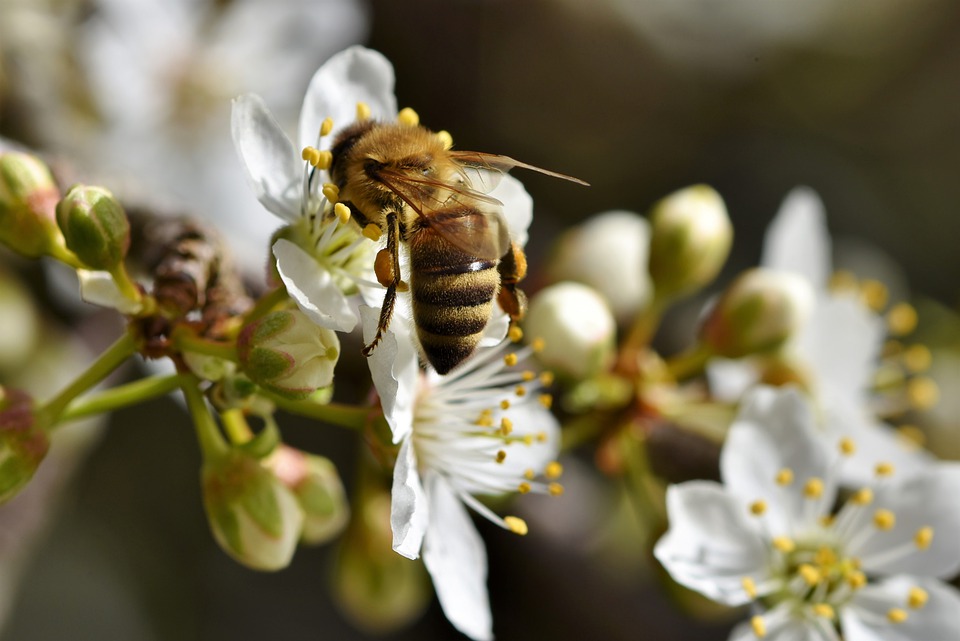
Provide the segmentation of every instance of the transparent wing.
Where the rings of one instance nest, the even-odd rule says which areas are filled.
[[[435,231],[447,241],[467,254],[480,260],[498,260],[510,249],[510,241],[509,231],[503,216],[501,207],[479,202],[469,204],[456,200],[441,209],[435,210],[421,218],[426,226]]]
[[[461,151],[451,150],[450,153],[453,159],[460,165],[462,170],[472,184],[474,189],[483,193],[488,193],[487,185],[492,183],[491,189],[497,185],[503,174],[514,168],[522,168],[589,187],[589,183],[577,178],[564,174],[544,169],[536,166],[521,162],[507,156],[470,151]]]

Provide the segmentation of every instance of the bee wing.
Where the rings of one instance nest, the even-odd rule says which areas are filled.
[[[451,157],[460,165],[461,170],[471,183],[474,189],[486,194],[496,186],[504,173],[518,167],[579,184],[589,187],[589,183],[574,177],[521,162],[507,156],[479,152],[450,150]],[[487,185],[492,185],[487,189]]]
[[[468,204],[458,200],[452,206],[448,203],[444,208],[432,211],[422,218],[424,222],[447,241],[469,255],[481,260],[497,260],[504,256],[510,248],[511,243],[509,231],[501,207],[479,202]]]
[[[384,168],[378,171],[377,178],[387,187],[401,198],[415,211],[422,216],[424,209],[433,210],[441,208],[452,202],[471,203],[483,203],[490,207],[502,207],[502,202],[497,199],[473,189],[469,183],[442,180],[427,175],[413,174],[403,171]]]

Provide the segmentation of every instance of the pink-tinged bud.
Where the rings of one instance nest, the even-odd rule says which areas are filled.
[[[280,445],[264,462],[296,497],[305,516],[300,542],[309,545],[318,545],[329,541],[341,532],[349,520],[349,509],[344,488],[335,465],[328,458],[312,455],[288,446]]]
[[[37,257],[51,253],[54,246],[62,247],[64,241],[55,219],[55,210],[60,193],[48,167],[36,157],[18,152],[7,152],[0,155],[0,241],[18,253],[30,257]]]
[[[267,315],[244,327],[238,338],[238,354],[241,367],[249,378],[266,389],[290,398],[301,399],[311,395],[318,389],[332,384],[334,369],[340,353],[339,339],[334,331],[317,326],[304,314],[298,310],[282,310]]]
[[[714,354],[729,358],[736,358],[777,348],[796,333],[808,319],[814,305],[814,293],[808,281],[802,277],[791,273],[760,268],[745,271],[734,280],[709,312],[699,331],[700,341],[711,349]]]
[[[50,443],[47,433],[37,425],[32,398],[23,391],[0,387],[0,504],[4,503],[15,496],[31,479],[48,452]]]
[[[225,552],[242,564],[255,570],[272,571],[286,567],[294,554],[303,524],[303,514],[296,498],[274,473],[262,465],[260,459],[235,449],[222,458],[213,458],[205,461],[201,473],[204,505],[214,538]]]
[[[129,222],[123,209],[112,193],[101,187],[77,184],[71,187],[56,207],[56,217],[67,246],[84,264],[92,269],[113,272],[120,266],[128,251],[130,240]]]

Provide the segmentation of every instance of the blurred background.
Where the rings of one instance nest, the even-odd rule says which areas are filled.
[[[520,175],[537,207],[528,250],[533,291],[554,240],[563,230],[595,213],[614,208],[645,212],[654,201],[676,189],[703,181],[725,198],[737,234],[727,274],[757,263],[764,228],[791,187],[805,184],[820,192],[840,256],[887,281],[895,297],[917,300],[930,323],[927,336],[943,352],[944,376],[958,377],[956,308],[960,270],[960,5],[949,0],[725,0],[370,0],[0,0],[0,135],[48,154],[77,175],[155,207],[195,215],[219,227],[255,276],[276,221],[255,202],[229,139],[229,99],[242,92],[259,92],[292,134],[307,81],[321,61],[348,44],[363,43],[384,53],[396,66],[398,104],[415,108],[427,126],[452,132],[457,147],[501,153],[585,179],[593,185],[585,190],[529,173]],[[114,415],[98,440],[78,444],[47,492],[27,493],[0,510],[0,638],[4,641],[134,639],[141,640],[374,639],[375,613],[344,615],[330,586],[337,546],[300,550],[291,567],[276,574],[256,574],[228,560],[209,537],[197,484],[199,457],[188,419],[175,402],[165,400]],[[660,588],[629,510],[612,483],[595,475],[587,455],[567,462],[566,497],[546,505],[535,499],[515,507],[531,522],[531,534],[522,540],[478,521],[488,546],[495,631],[499,638],[725,639],[730,615],[692,619]],[[24,305],[51,327],[100,347],[118,330],[115,322],[56,293],[37,268],[3,254],[4,283],[26,279],[0,305],[3,320]],[[349,487],[361,442],[343,431],[291,419],[282,424],[290,443],[334,458]],[[425,614],[387,639],[460,639],[432,601]],[[6,381],[39,367],[39,356],[23,350],[0,366]],[[937,420],[955,427],[957,413],[944,409]],[[53,385],[51,376],[38,376],[36,385]]]

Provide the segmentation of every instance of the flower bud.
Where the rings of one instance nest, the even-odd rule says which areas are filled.
[[[802,277],[792,273],[761,268],[756,268],[744,272],[734,280],[709,312],[699,331],[699,338],[714,354],[729,358],[738,358],[754,353],[777,348],[798,331],[810,315],[814,302],[814,292],[808,281]]]
[[[0,387],[0,504],[4,503],[15,496],[32,478],[49,449],[49,439],[47,433],[36,423],[32,398],[22,391]]]
[[[616,323],[604,298],[588,286],[573,282],[562,282],[543,289],[531,301],[525,324],[525,335],[544,340],[544,348],[538,352],[538,359],[546,366],[567,377],[578,380],[587,379],[601,372],[611,364],[615,353]]]
[[[349,510],[343,485],[334,464],[326,458],[309,454],[288,446],[280,445],[265,463],[295,495],[305,516],[300,542],[309,545],[318,545],[329,541],[340,533],[349,519]]]
[[[63,239],[55,221],[54,211],[60,194],[48,167],[36,157],[18,152],[0,153],[0,241],[18,253],[30,257],[37,257],[51,252],[51,246],[63,246]]]
[[[596,215],[565,233],[558,243],[549,268],[550,277],[554,281],[572,280],[588,285],[605,297],[616,317],[622,320],[629,320],[649,301],[652,290],[648,269],[648,257],[650,241],[650,226],[647,220],[635,213],[626,211],[610,211]]]
[[[298,310],[280,310],[267,315],[244,327],[238,338],[238,353],[240,364],[244,371],[253,381],[267,389],[290,398],[299,399],[305,398],[320,388],[329,385],[333,379],[333,372],[340,353],[339,339],[334,331],[317,326],[304,314]]]
[[[71,187],[65,196],[56,206],[56,218],[65,239],[67,247],[77,255],[83,263],[93,269],[113,272],[122,262],[128,250],[130,241],[130,227],[125,213],[120,204],[108,190],[100,187],[77,184]]]
[[[257,458],[234,449],[224,457],[206,460],[201,471],[204,504],[210,526],[215,539],[224,551],[240,563],[253,569],[269,571],[282,569],[288,565],[295,551],[302,527],[304,517],[296,498],[274,473],[264,467]]]
[[[659,201],[651,211],[652,233],[650,251],[650,274],[654,283],[656,295],[661,298],[671,298],[691,293],[713,281],[724,264],[731,248],[733,231],[724,202],[716,191],[705,185],[696,185],[676,192]]]

